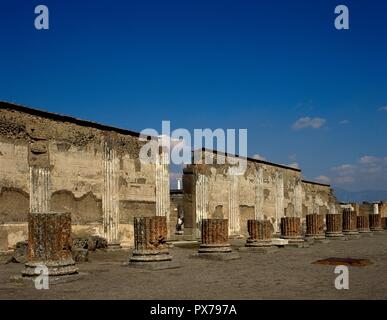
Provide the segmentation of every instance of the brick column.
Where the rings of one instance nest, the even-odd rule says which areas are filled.
[[[282,217],[281,220],[281,238],[290,240],[288,241],[291,242],[303,242],[301,229],[301,225],[300,218],[298,217]]]
[[[231,252],[231,247],[228,241],[228,231],[229,233],[228,220],[226,219],[202,219],[202,229],[201,236],[202,242],[199,249],[199,253],[218,253]]]
[[[167,235],[167,220],[166,216],[154,216],[152,217],[138,217],[134,218],[134,247],[133,254],[129,261],[132,263],[143,263],[167,261],[171,261],[172,257],[169,253],[168,247],[166,243]]]
[[[370,233],[369,222],[369,217],[368,215],[364,215],[362,216],[357,216],[357,228],[360,234],[361,233]]]
[[[270,221],[266,220],[249,220],[247,221],[247,225],[249,236],[249,237],[246,242],[246,247],[267,246],[271,246],[272,236],[273,231],[272,228]]]
[[[333,238],[338,238],[343,237],[342,228],[343,223],[342,222],[342,215],[340,214],[326,214],[326,237]]]
[[[376,232],[383,231],[382,225],[381,222],[381,215],[379,214],[370,214],[369,217],[369,226],[371,231]]]
[[[306,215],[306,226],[307,228],[306,233],[306,237],[316,239],[323,239],[325,238],[324,227],[324,217],[323,215],[313,214],[309,214],[311,215]]]
[[[356,235],[358,234],[357,225],[357,213],[354,211],[345,208],[343,211],[343,234],[348,235]]]
[[[381,227],[385,230],[387,230],[387,217],[382,217],[381,220],[381,225],[382,223]]]
[[[77,273],[78,269],[75,267],[75,263],[72,258],[71,245],[72,247],[71,230],[71,213],[57,213],[52,212],[48,213],[30,213],[28,224],[28,261],[25,265],[25,269],[21,272],[25,276],[35,276],[35,268],[38,266],[46,266],[48,269],[48,276],[54,276],[67,275]]]

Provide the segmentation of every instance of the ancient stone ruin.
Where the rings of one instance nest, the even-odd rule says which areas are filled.
[[[272,224],[267,220],[248,220],[247,225],[249,236],[246,241],[246,247],[263,247],[272,246]]]
[[[349,209],[345,208],[343,211],[343,234],[347,236],[355,236],[359,234],[357,227],[357,215],[356,211],[352,211]]]
[[[205,258],[223,260],[229,260],[239,258],[237,254],[232,251],[231,246],[229,242],[229,225],[227,219],[202,219],[201,236],[201,243],[198,252],[194,257],[198,257]]]
[[[62,213],[50,212],[48,213],[31,213],[29,217],[28,229],[28,261],[25,265],[25,269],[21,272],[25,276],[32,276],[36,275],[35,269],[40,266],[44,266],[48,268],[48,275],[52,276],[67,275],[77,273],[78,270],[72,257],[71,247],[72,243],[71,234],[71,217],[70,213]]]
[[[330,238],[331,239],[342,239],[344,236],[342,232],[342,228],[343,224],[342,219],[342,215],[340,214],[327,214],[326,217],[326,237]]]
[[[369,217],[369,226],[371,231],[374,232],[379,232],[383,231],[381,220],[381,218],[380,214],[370,214]]]
[[[347,239],[342,235],[354,236],[368,232],[368,228],[376,233],[386,227],[387,203],[339,204],[330,185],[303,180],[301,169],[247,157],[245,171],[239,175],[230,174],[231,163],[220,162],[226,155],[217,150],[201,149],[191,154],[201,159],[210,158],[214,161],[210,164],[192,163],[183,170],[182,190],[171,192],[167,149],[159,148],[153,165],[140,160],[140,151],[146,142],[140,139],[139,133],[0,101],[0,251],[18,250],[13,259],[24,264],[27,249],[27,260],[23,275],[33,275],[35,266],[41,263],[47,264],[52,275],[72,274],[78,270],[73,261],[88,261],[88,253],[98,247],[106,249],[134,248],[128,264],[134,266],[171,266],[172,260],[167,243],[168,240],[201,241],[197,256],[212,259],[228,260],[239,257],[231,248],[229,239],[247,238],[246,247],[256,247],[276,245],[282,246],[284,242],[304,245],[304,237],[316,240],[324,238],[324,217],[326,217],[326,237],[333,239]],[[234,160],[239,155],[227,155]],[[148,137],[156,142],[159,137]]]
[[[357,216],[357,228],[359,232],[359,233],[364,234],[370,233],[371,231],[369,225],[369,219],[368,215],[363,215],[361,216]]]
[[[317,239],[323,239],[325,238],[324,225],[324,215],[311,214],[306,216],[306,228],[307,226],[306,235],[304,235],[308,238],[319,240]]]
[[[295,243],[300,243],[304,242],[302,234],[301,226],[301,222],[299,217],[284,217],[282,218],[281,219],[281,238],[286,239],[288,240],[290,244]]]
[[[173,260],[166,242],[167,238],[167,224],[166,217],[160,216],[155,216],[153,217],[138,217],[134,218],[134,249],[129,260],[129,266],[156,269],[162,269],[176,267],[179,265],[170,263]]]

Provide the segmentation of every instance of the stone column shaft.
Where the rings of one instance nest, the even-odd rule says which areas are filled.
[[[41,212],[50,212],[50,200],[51,196],[50,189],[50,170],[48,167],[44,167],[30,166],[30,212],[36,213]]]
[[[119,160],[114,149],[111,146],[111,142],[104,142],[103,167],[103,171],[104,183],[102,196],[103,218],[104,237],[107,239],[109,245],[119,246],[119,195],[118,172],[118,168]]]
[[[295,184],[294,191],[294,216],[298,217],[302,217],[302,184],[300,179],[297,179]]]
[[[381,218],[380,214],[370,214],[369,217],[369,226],[371,231],[382,231]]]
[[[329,237],[341,237],[343,236],[342,231],[342,226],[343,224],[342,219],[342,215],[340,214],[327,214],[326,217],[326,236]]]
[[[201,234],[201,230],[202,220],[207,218],[208,216],[208,177],[200,173],[198,173],[196,182],[195,193],[196,218],[196,225],[197,235],[199,238]]]
[[[369,223],[369,219],[368,215],[363,215],[365,216],[357,216],[357,228],[360,234],[361,233],[368,233],[370,232]]]
[[[229,198],[229,230],[230,234],[236,235],[239,234],[240,230],[239,203],[239,198],[238,179],[238,175],[232,174],[228,177],[230,177]]]
[[[170,193],[169,170],[169,155],[167,151],[161,150],[157,158],[156,165],[156,216],[166,216],[167,220],[167,224],[169,222],[170,214]]]
[[[299,217],[282,217],[281,220],[281,238],[288,239],[302,239],[301,226],[301,222]]]
[[[72,243],[71,234],[71,213],[50,213],[40,212],[38,213],[30,213],[28,225],[28,260],[22,273],[24,276],[31,276],[35,275],[35,268],[38,266],[44,266],[48,268],[49,276],[52,276],[72,274],[77,272],[71,250]]]
[[[249,237],[246,242],[246,247],[251,247],[260,246],[271,245],[272,237],[272,226],[269,220],[249,220],[247,221],[247,225],[249,236]]]
[[[316,214],[306,215],[306,225],[307,229],[306,234],[307,237],[318,238],[323,238],[325,237],[324,228],[324,217],[325,216]]]
[[[166,243],[167,237],[167,221],[165,216],[156,216],[152,217],[140,217],[134,218],[134,246],[133,255],[130,259],[130,262],[147,262],[170,261],[171,257]]]
[[[276,178],[276,217],[275,232],[278,232],[279,230],[278,226],[279,222],[284,215],[284,187],[283,176],[281,173],[277,173]]]
[[[357,213],[354,211],[349,210],[351,209],[344,209],[343,212],[343,233],[346,234],[356,234],[358,233],[357,228]]]
[[[199,253],[204,253],[227,252],[231,252],[231,248],[228,242],[228,232],[229,234],[228,219],[202,219],[202,230],[201,234],[202,242],[199,249]]]
[[[264,205],[264,197],[263,176],[263,170],[262,168],[258,168],[256,173],[255,188],[255,219],[260,220],[264,219],[263,209]]]

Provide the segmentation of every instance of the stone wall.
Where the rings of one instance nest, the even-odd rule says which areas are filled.
[[[200,224],[202,219],[209,218],[222,218],[229,219],[229,229],[231,235],[247,235],[247,229],[246,224],[248,219],[268,219],[272,222],[274,230],[278,233],[281,216],[297,216],[304,219],[307,213],[317,213],[324,214],[328,212],[335,212],[340,208],[330,186],[301,180],[301,170],[248,158],[246,171],[241,175],[235,176],[228,174],[229,164],[218,164],[216,158],[220,155],[214,154],[214,164],[196,164],[188,166],[184,171],[183,182],[185,205],[185,233],[187,237],[199,237]],[[208,157],[209,151],[203,151],[202,157]]]
[[[165,166],[161,164],[142,164],[138,158],[141,144],[136,133],[54,114],[44,112],[7,103],[0,103],[0,250],[7,250],[17,242],[27,239],[27,216],[30,211],[35,212],[50,210],[72,212],[73,233],[78,234],[86,233],[100,235],[107,238],[110,243],[120,243],[124,246],[132,245],[134,216],[151,216],[156,214],[157,206],[164,208],[163,214],[169,215],[169,191],[164,186],[170,181],[166,181]],[[165,203],[156,205],[156,193]],[[157,175],[156,171],[161,171],[163,175]]]

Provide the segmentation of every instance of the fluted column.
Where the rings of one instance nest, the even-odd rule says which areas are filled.
[[[302,217],[302,184],[301,179],[296,179],[294,189],[294,216],[298,217]]]
[[[264,246],[271,245],[272,237],[272,226],[269,220],[249,220],[247,221],[247,225],[249,236],[249,237],[246,242],[246,246],[248,247],[259,246]]]
[[[231,235],[238,235],[240,232],[240,228],[239,205],[239,198],[238,179],[238,175],[232,174],[228,177],[230,177],[229,196],[229,231]]]
[[[361,216],[357,216],[357,228],[360,234],[361,233],[368,233],[370,232],[369,223],[369,217],[368,215],[365,215]]]
[[[165,216],[155,216],[151,217],[138,217],[134,218],[134,248],[132,257],[130,258],[130,262],[135,263],[159,262],[162,261],[170,261],[172,257],[169,253],[168,247],[166,243],[167,237],[167,221]]]
[[[199,173],[198,173],[196,181],[196,185],[195,189],[196,189],[195,195],[196,217],[196,225],[197,235],[199,238],[201,234],[201,230],[202,220],[207,218],[208,216],[208,177],[203,174]]]
[[[306,237],[317,239],[320,239],[325,238],[324,227],[324,216],[322,215],[316,214],[306,215],[306,225],[307,229],[306,233]]]
[[[326,237],[334,238],[339,237],[343,237],[342,228],[343,224],[342,219],[342,215],[340,214],[327,214],[326,217]]]
[[[46,167],[30,166],[30,212],[34,213],[43,212],[50,212],[50,200],[51,196],[50,189],[50,168]]]
[[[156,216],[165,216],[167,219],[167,223],[169,222],[170,214],[170,192],[169,169],[169,155],[166,149],[160,147],[160,152],[157,157],[156,166]]]
[[[76,273],[78,269],[75,267],[75,263],[72,258],[71,245],[72,247],[71,232],[71,214],[69,213],[40,212],[36,213],[32,212],[29,216],[28,225],[28,261],[25,265],[25,269],[21,272],[25,276],[35,276],[35,267],[44,266],[48,268],[48,275],[53,276],[66,275]]]
[[[278,225],[279,223],[284,214],[284,184],[283,177],[282,173],[277,172],[276,175],[276,185],[275,183],[276,190],[275,188],[276,196],[276,215],[275,232],[279,232]]]
[[[303,241],[302,237],[301,226],[301,221],[299,217],[282,217],[281,220],[281,238],[286,239],[293,242],[294,241],[301,242]]]
[[[264,217],[263,211],[264,203],[264,197],[263,176],[263,168],[259,167],[257,170],[256,174],[255,185],[255,219],[263,219]]]
[[[102,196],[103,218],[104,237],[106,238],[110,247],[115,248],[119,248],[119,195],[118,170],[119,160],[114,149],[112,147],[112,141],[105,141],[103,144],[103,173],[104,183]]]
[[[351,209],[345,208],[343,211],[343,234],[348,235],[354,235],[358,234],[357,225],[357,215],[356,211],[351,211]]]
[[[199,253],[208,253],[231,252],[231,247],[228,241],[229,228],[227,219],[202,219],[202,229],[201,236],[202,242],[199,249]]]
[[[370,214],[369,217],[369,224],[370,230],[374,232],[383,231],[381,223],[381,218],[380,214]]]

